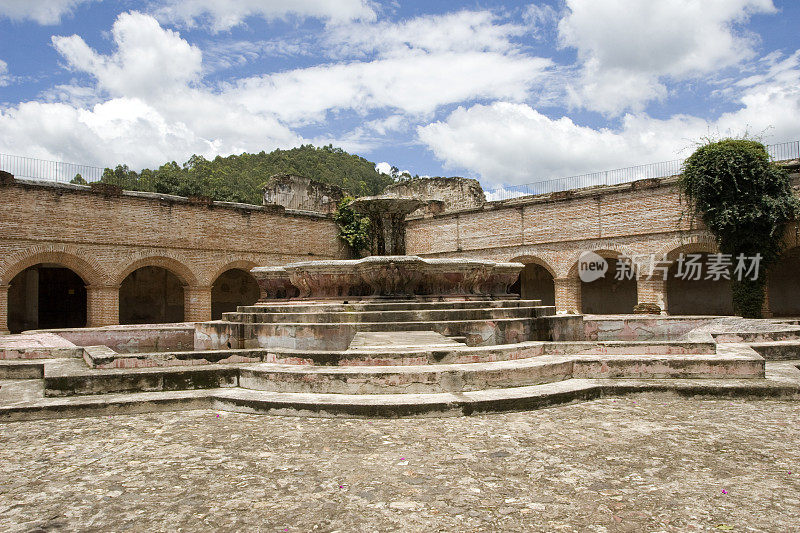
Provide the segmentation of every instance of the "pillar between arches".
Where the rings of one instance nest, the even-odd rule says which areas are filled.
[[[581,312],[581,304],[580,281],[576,276],[575,278],[558,278],[554,279],[555,293],[555,304],[557,313],[567,313],[569,314]]]
[[[87,293],[87,327],[96,327],[119,324],[119,285],[90,285],[86,287]]]
[[[637,280],[637,303],[642,304],[653,304],[658,305],[661,309],[661,314],[668,314],[667,283],[663,275],[656,275],[654,276],[640,276]]]
[[[184,286],[184,320],[188,322],[197,322],[210,321],[212,317],[211,311],[212,297],[212,286]]]
[[[8,297],[9,285],[4,285],[0,284],[0,335],[9,334],[8,325]]]

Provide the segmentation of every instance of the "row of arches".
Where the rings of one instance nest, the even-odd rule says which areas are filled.
[[[24,269],[11,279],[8,289],[7,306],[8,329],[12,333],[33,329],[45,329],[83,327],[87,326],[87,281],[66,265],[58,263],[38,263]],[[185,320],[185,282],[179,274],[162,266],[147,265],[132,270],[122,281],[119,287],[119,324],[166,323],[181,322]],[[211,286],[211,319],[219,319],[224,312],[234,311],[238,305],[251,305],[259,299],[259,288],[254,278],[248,271],[238,268],[231,268],[220,274]]]
[[[668,270],[665,285],[666,298],[669,315],[733,315],[733,307],[730,281],[722,279],[715,281],[703,279],[697,280],[682,279],[677,276],[677,263],[673,261]],[[637,280],[633,279],[617,280],[611,275],[589,283],[580,282],[580,312],[587,314],[629,314],[639,300]],[[784,252],[779,262],[770,268],[767,288],[770,312],[775,316],[800,316],[800,246]],[[516,284],[510,289],[525,299],[540,299],[544,305],[556,305],[555,281],[552,269],[545,266],[542,261],[529,257],[517,259],[526,264]],[[607,258],[610,273],[617,270],[617,258]],[[700,263],[708,264],[708,252],[700,252]]]

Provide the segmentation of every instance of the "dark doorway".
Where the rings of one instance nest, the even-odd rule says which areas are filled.
[[[119,310],[120,324],[174,323],[184,321],[184,292],[182,283],[176,275],[164,268],[152,266],[146,266],[138,269],[129,274],[121,284],[119,298]]]
[[[717,280],[707,279],[682,279],[677,276],[679,268],[678,261],[674,261],[670,267],[667,280],[667,310],[670,315],[733,315],[733,309],[731,285],[729,280],[721,279]],[[700,256],[696,262],[703,266],[700,277],[705,278],[707,266],[710,262],[708,253],[695,253],[686,256]]]
[[[637,303],[637,285],[635,279],[616,279],[617,268],[617,259],[607,259],[608,267],[605,277],[589,282],[581,282],[581,306],[583,314],[630,314]]]
[[[56,264],[39,264],[26,269],[13,278],[10,284],[8,299],[8,326],[11,334],[32,329],[49,329],[85,327],[87,316],[87,294],[84,281],[72,270]]]
[[[212,320],[219,320],[224,312],[231,312],[236,311],[237,307],[256,304],[260,296],[259,287],[255,279],[250,273],[240,269],[231,269],[220,275],[212,286]]]
[[[514,286],[518,288],[517,292],[522,299],[531,300],[541,300],[542,305],[555,306],[555,293],[554,278],[547,269],[538,264],[526,264],[520,275],[518,283]]]
[[[796,247],[783,253],[780,259],[769,271],[769,299],[770,309],[775,316],[800,316],[800,247]]]

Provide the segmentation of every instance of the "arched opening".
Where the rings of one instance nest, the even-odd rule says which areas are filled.
[[[218,277],[212,286],[212,320],[217,320],[222,317],[222,313],[235,311],[238,306],[252,305],[258,301],[260,294],[259,287],[255,279],[250,273],[243,270],[234,268],[226,271]]]
[[[510,291],[514,293],[519,294],[522,299],[531,300],[541,300],[542,305],[555,306],[555,288],[553,275],[544,266],[534,263],[525,264],[525,266],[516,282],[511,286]]]
[[[775,265],[769,270],[769,280],[768,284],[770,309],[775,316],[800,316],[800,246],[786,251]]]
[[[84,280],[73,271],[58,264],[41,263],[25,269],[11,280],[8,295],[8,328],[11,333],[18,333],[25,330],[85,327],[87,316],[87,294]]]
[[[701,265],[700,279],[688,279],[696,276],[688,266],[683,266],[684,274],[683,278],[678,276],[680,267],[678,260],[673,261],[668,271],[667,285],[667,303],[669,315],[733,315],[731,284],[729,280],[721,279],[704,279],[707,275],[708,266],[711,262],[707,252],[700,253],[686,253],[687,259],[692,255],[699,256],[691,262]]]
[[[605,276],[590,282],[581,282],[581,311],[585,314],[630,314],[637,303],[637,284],[634,275],[632,280],[626,276],[622,279],[616,279],[618,268],[618,260],[613,258],[607,258],[608,267]]]
[[[165,268],[154,266],[146,266],[137,269],[130,273],[122,282],[119,293],[119,319],[121,324],[172,323],[184,321],[184,293],[182,281],[174,274]]]

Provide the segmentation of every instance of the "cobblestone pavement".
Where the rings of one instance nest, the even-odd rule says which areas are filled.
[[[800,404],[791,402],[681,399],[671,395],[649,394],[587,402],[531,412],[444,419],[345,420],[278,417],[202,411],[0,424],[0,531],[181,531],[568,531],[799,531],[800,523]]]

